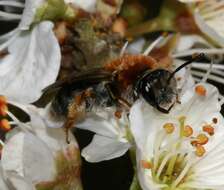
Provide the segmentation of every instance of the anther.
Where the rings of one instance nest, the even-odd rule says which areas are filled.
[[[151,169],[153,166],[151,162],[150,161],[142,160],[141,161],[141,166],[145,169]]]
[[[0,122],[0,129],[3,131],[7,132],[11,130],[11,127],[9,121],[6,119],[2,119]]]
[[[193,134],[193,130],[191,126],[187,125],[183,127],[185,128],[184,129],[183,134],[185,137],[189,137]]]
[[[195,88],[195,92],[200,96],[206,96],[206,88],[202,85],[197,85]]]
[[[120,119],[122,116],[122,112],[120,111],[115,111],[114,115],[115,115],[116,118]]]
[[[201,157],[205,154],[206,150],[205,149],[202,145],[197,145],[196,148],[195,154],[199,157]]]
[[[213,118],[213,120],[212,120],[214,124],[217,124],[218,123],[218,119],[217,118]]]
[[[207,133],[211,136],[215,135],[214,134],[214,127],[213,127],[210,125],[204,125],[203,127],[203,131]]]
[[[207,136],[204,134],[200,134],[196,137],[197,141],[197,144],[201,145],[205,145],[208,141],[209,140]]]
[[[1,106],[0,104],[0,116],[6,116],[7,114],[8,108],[6,104],[2,104]]]
[[[165,130],[167,134],[171,134],[174,130],[175,128],[174,124],[170,123],[167,123],[163,125],[163,127]]]
[[[7,104],[7,100],[5,96],[0,95],[0,107],[2,105],[6,105]]]

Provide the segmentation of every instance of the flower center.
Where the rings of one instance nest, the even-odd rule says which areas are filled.
[[[151,176],[150,176],[155,183],[161,185],[161,190],[187,190],[186,185],[192,178],[194,171],[193,167],[196,161],[197,161],[206,154],[206,149],[205,151],[204,145],[208,143],[210,136],[214,135],[214,129],[213,125],[215,125],[216,118],[213,118],[212,124],[206,124],[201,127],[201,132],[193,136],[194,131],[190,125],[186,125],[186,117],[183,116],[179,118],[176,126],[174,123],[166,123],[163,125],[163,129],[158,132],[155,139],[153,153],[154,155],[152,159],[142,161],[142,167],[147,170],[151,170]]]

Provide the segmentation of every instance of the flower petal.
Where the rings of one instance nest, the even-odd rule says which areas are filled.
[[[52,22],[42,22],[36,26],[31,32],[22,32],[10,45],[8,49],[9,54],[3,58],[0,62],[0,94],[4,94],[6,96],[10,99],[25,103],[33,102],[39,98],[42,94],[41,90],[47,86],[55,81],[59,71],[61,55],[60,52],[60,48],[56,38],[52,30],[53,26]]]
[[[26,0],[25,3],[25,7],[23,13],[22,18],[20,22],[19,27],[22,30],[27,30],[31,27],[30,26],[34,19],[36,12],[36,11],[41,5],[41,4],[45,2],[45,0]]]
[[[76,127],[82,129],[88,130],[96,133],[100,135],[109,137],[114,138],[115,138],[118,136],[118,132],[116,127],[117,123],[116,124],[114,113],[114,109],[109,109],[105,110],[99,110],[94,113],[89,113],[84,121],[80,123],[76,124]]]
[[[47,145],[39,139],[30,133],[26,133],[20,132],[8,140],[5,145],[3,149],[2,156],[2,163],[3,171],[7,173],[7,172],[11,172],[15,173],[20,176],[30,180],[35,183],[40,181],[49,180],[53,178],[54,174],[54,163],[53,156]]]
[[[106,160],[108,160],[119,157],[126,153],[130,147],[130,145],[129,143],[119,142],[118,140],[102,136],[98,135],[95,135],[91,143],[86,147],[82,150],[82,156],[89,162],[98,162]]]
[[[9,190],[8,185],[7,185],[3,175],[3,169],[2,171],[1,161],[0,163],[0,186],[2,190]]]

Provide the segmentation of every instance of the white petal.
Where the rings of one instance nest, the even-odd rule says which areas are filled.
[[[108,160],[119,157],[126,153],[130,147],[130,145],[129,143],[119,142],[118,140],[101,136],[97,135],[95,135],[91,143],[86,147],[82,150],[82,156],[89,162],[98,162],[106,160]]]
[[[10,190],[12,189],[15,190],[13,189],[20,190],[36,190],[34,186],[31,181],[28,180],[20,176],[13,172],[6,172],[6,174],[8,185],[10,188]]]
[[[20,22],[19,27],[22,30],[27,30],[31,27],[30,26],[34,19],[36,12],[36,10],[40,7],[42,3],[46,1],[44,0],[26,0],[25,3],[25,7],[23,13],[22,18]]]
[[[176,51],[178,52],[185,51],[190,49],[197,43],[202,44],[206,47],[208,47],[211,45],[200,36],[196,35],[184,35],[182,36],[181,36],[177,45]]]
[[[9,55],[8,55],[0,61],[0,94],[3,94],[11,99],[19,102],[28,103],[33,102],[39,98],[42,93],[42,89],[55,81],[59,71],[61,56],[60,52],[60,48],[56,38],[52,30],[53,26],[52,22],[43,22],[38,25],[31,32],[22,32],[14,41],[9,47]]]
[[[57,153],[57,151],[61,150],[67,147],[68,145],[66,142],[66,138],[65,133],[63,128],[51,128],[46,124],[48,124],[47,119],[48,119],[45,114],[45,109],[37,108],[33,106],[28,106],[27,109],[31,119],[30,125],[32,126],[32,130],[34,131],[36,136],[40,139],[47,144],[50,149],[52,153]],[[77,148],[78,146],[78,145],[74,137],[70,132],[69,135],[69,139],[71,144],[74,144]],[[54,124],[57,125],[57,124],[58,123]]]
[[[206,22],[200,14],[199,12],[195,12],[194,15],[194,16],[196,23],[202,32],[208,36],[213,40],[219,45],[222,47],[224,47],[224,39],[223,30],[221,26],[220,28],[220,24],[222,24],[222,20],[221,18],[219,22],[214,21],[210,21],[210,25],[209,25],[209,21]],[[214,25],[213,28],[211,25]],[[223,31],[218,31],[221,30]],[[213,22],[215,23],[212,23]]]
[[[130,111],[130,121],[131,125],[130,125],[132,133],[135,139],[135,141],[138,147],[142,152],[145,147],[147,143],[149,136],[150,133],[152,137],[151,139],[150,137],[151,143],[151,148],[152,148],[155,134],[159,126],[160,128],[161,126],[164,121],[161,122],[160,113],[155,109],[143,100],[139,100],[133,105]],[[152,149],[149,149],[150,151],[152,153]]]
[[[208,121],[208,119],[212,120],[212,117],[209,117],[215,113],[221,112],[220,111],[221,107],[218,101],[219,92],[218,91],[214,86],[207,84],[200,84],[203,85],[206,89],[206,95],[207,96],[203,97],[200,96],[195,93],[195,88],[192,88],[185,92],[181,98],[181,104],[176,106],[175,107],[175,108],[171,110],[171,115],[181,116],[185,116],[187,117],[187,121],[185,121],[195,129],[199,128],[198,127],[198,126],[202,126],[204,122],[211,122],[213,121]]]
[[[117,129],[115,128],[120,127],[115,125],[117,125],[115,120],[114,111],[113,109],[109,110],[102,111],[104,110],[97,111],[94,113],[92,113],[88,114],[86,118],[83,122],[76,124],[76,127],[82,129],[88,130],[96,133],[100,135],[109,137],[114,138],[115,138],[119,135]]]
[[[0,163],[0,184],[1,190],[9,190],[9,188],[7,184],[6,183],[5,178],[4,178],[2,169],[1,162]]]
[[[48,146],[39,139],[30,133],[24,133],[20,132],[8,140],[5,145],[3,149],[2,156],[2,163],[3,171],[7,173],[8,172],[13,172],[20,176],[30,180],[35,183],[37,182],[44,181],[52,179],[55,173],[54,162],[53,156],[48,148]]]

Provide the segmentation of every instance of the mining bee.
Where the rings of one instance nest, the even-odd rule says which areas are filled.
[[[158,63],[155,59],[150,56],[140,55],[124,55],[117,59],[104,65],[103,68],[87,70],[78,74],[76,73],[69,76],[49,86],[45,90],[50,91],[48,90],[59,89],[52,103],[52,109],[54,114],[59,117],[63,115],[66,119],[64,125],[66,132],[87,112],[92,111],[94,107],[106,107],[115,106],[119,109],[129,109],[133,103],[137,98],[141,97],[152,106],[161,112],[168,113],[178,99],[178,94],[176,85],[176,81],[174,77],[175,73],[192,62],[201,58],[203,54],[200,54],[195,56],[172,72],[167,68],[165,68]],[[66,138],[68,143],[70,141]]]

